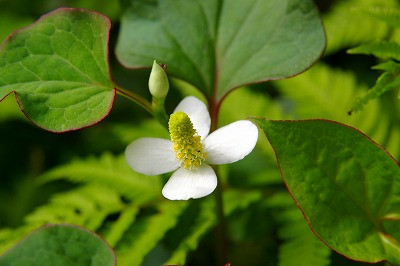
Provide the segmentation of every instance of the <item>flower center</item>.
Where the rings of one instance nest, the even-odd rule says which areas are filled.
[[[177,159],[181,161],[182,164],[185,169],[192,169],[195,167],[200,166],[207,156],[207,153],[203,151],[203,146],[201,142],[201,137],[197,135],[197,132],[194,128],[192,123],[189,117],[183,112],[180,111],[173,113],[170,117],[168,125],[172,143],[173,143],[173,149],[176,155]]]

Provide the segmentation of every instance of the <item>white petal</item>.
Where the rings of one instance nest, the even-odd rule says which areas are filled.
[[[258,129],[253,123],[247,120],[240,120],[223,127],[210,134],[204,141],[204,148],[207,154],[206,162],[212,164],[225,164],[235,162],[242,159],[254,149],[258,138]]]
[[[168,140],[164,139],[156,138],[141,138],[128,145],[125,151],[125,156],[127,161],[131,168],[137,172],[148,175],[156,175],[165,173],[170,172],[175,170],[179,167],[179,163],[172,148],[172,142]]]
[[[187,170],[183,168],[180,168],[176,171],[174,173],[164,187],[162,193],[167,199],[174,200],[187,200],[191,198],[200,198],[208,195],[213,192],[217,185],[217,178],[215,172],[209,165],[205,164],[193,170]]]
[[[194,127],[197,131],[198,135],[203,139],[207,136],[210,130],[211,119],[206,105],[202,101],[197,98],[193,96],[188,96],[183,99],[178,105],[173,112],[181,111],[187,114],[193,124]]]

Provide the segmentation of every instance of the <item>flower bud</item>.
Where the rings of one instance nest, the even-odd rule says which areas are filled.
[[[149,83],[148,84],[150,92],[151,93],[153,97],[158,98],[158,99],[165,98],[168,92],[169,88],[169,84],[168,79],[163,67],[162,67],[154,60],[152,68],[149,79]]]

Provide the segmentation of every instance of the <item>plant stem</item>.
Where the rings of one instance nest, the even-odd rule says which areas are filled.
[[[218,223],[216,227],[216,241],[217,261],[217,265],[225,265],[227,262],[227,248],[226,233],[225,231],[226,225],[224,213],[223,200],[223,190],[221,185],[218,185],[215,192],[216,208],[218,220]],[[217,172],[217,166],[213,169]]]
[[[116,89],[118,94],[136,103],[142,107],[148,112],[152,115],[153,115],[153,111],[151,103],[144,98],[133,92],[124,88],[117,86]]]
[[[152,103],[153,115],[158,121],[158,122],[168,130],[168,122],[169,118],[167,114],[166,113],[164,106],[164,99],[158,99],[154,97],[152,99]]]
[[[223,197],[223,187],[221,183],[217,187],[215,192],[216,208],[218,223],[215,230],[216,238],[215,245],[217,256],[217,265],[225,265],[227,262],[227,251],[226,228],[226,223],[224,214]],[[218,119],[220,103],[216,99],[214,96],[213,99],[209,100],[209,108],[211,120],[211,126],[210,133],[216,130],[218,126]],[[218,166],[213,166],[214,170],[218,178]]]

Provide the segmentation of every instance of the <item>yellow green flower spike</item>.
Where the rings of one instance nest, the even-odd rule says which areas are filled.
[[[197,135],[197,132],[194,128],[192,123],[187,115],[183,112],[179,111],[171,115],[168,123],[171,140],[173,143],[173,149],[175,153],[177,158],[182,164],[185,169],[193,169],[193,168],[201,165],[203,161],[205,161],[207,154],[204,150],[201,141],[201,137]]]

